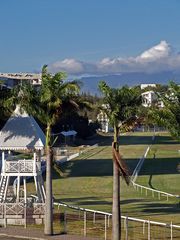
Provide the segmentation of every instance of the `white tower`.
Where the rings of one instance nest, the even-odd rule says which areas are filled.
[[[3,214],[5,218],[10,215],[6,210],[10,209],[8,204],[11,204],[11,210],[12,210],[14,205],[14,210],[9,212],[16,214],[17,204],[22,207],[23,205],[27,210],[30,206],[32,210],[33,202],[40,204],[44,204],[45,200],[45,191],[42,176],[42,168],[41,153],[43,150],[45,142],[45,136],[37,123],[33,117],[24,112],[21,114],[18,106],[13,114],[6,123],[0,133],[0,149],[2,152],[2,164],[0,182],[0,204],[3,205],[3,212],[0,214]],[[26,182],[30,178],[34,179],[34,182],[37,195],[34,200],[32,196],[28,196]],[[33,156],[28,159],[24,159],[13,153],[22,152],[30,153],[29,156]]]

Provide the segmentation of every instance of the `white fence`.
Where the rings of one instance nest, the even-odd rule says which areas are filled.
[[[147,155],[150,149],[150,146],[148,146],[144,154],[140,159],[136,167],[133,172],[132,176],[131,177],[132,182],[135,182],[137,178],[142,166]]]
[[[180,239],[180,226],[172,224],[172,222],[168,223],[164,223],[160,222],[136,218],[125,216],[121,216],[122,233],[123,239],[148,239],[146,240],[155,239]],[[60,207],[64,207],[67,209],[71,209],[76,211],[79,216],[81,211],[83,213],[82,218],[77,219],[73,217],[73,221],[77,220],[83,222],[81,234],[85,236],[92,236],[98,236],[97,233],[98,227],[101,234],[101,239],[111,239],[112,214],[110,213],[99,211],[73,206],[61,202],[59,203],[55,202],[54,205],[58,206],[58,210]],[[70,216],[68,219],[67,215],[68,210],[65,210],[66,215],[65,220],[66,221],[65,226],[67,233],[68,225],[70,221]],[[92,229],[96,230],[96,235],[92,235]],[[88,213],[92,216],[88,218]],[[101,225],[99,224],[101,220]],[[80,223],[78,226],[80,227]],[[101,216],[101,218],[98,217]],[[71,219],[72,221],[72,216]]]
[[[133,187],[138,191],[139,189],[141,193],[145,192],[146,196],[148,195],[148,190],[151,193],[152,197],[155,197],[155,193],[160,201],[161,200],[161,196],[166,197],[167,201],[169,200],[169,197],[180,198],[180,196],[178,195],[173,194],[162,191],[147,187],[144,186],[136,183],[135,182],[141,169],[145,159],[146,158],[149,151],[151,147],[152,146],[148,146],[145,152],[141,158],[140,159],[136,167],[135,168],[131,177],[131,181],[133,185]],[[155,138],[155,134],[152,138],[152,140],[153,142]]]
[[[0,225],[2,225],[6,228],[8,224],[22,225],[26,228],[28,222],[40,224],[44,223],[43,222],[45,211],[45,204],[43,203],[36,203],[26,204],[22,201],[23,202],[11,203],[0,203]]]
[[[169,193],[158,190],[157,190],[147,187],[144,186],[136,183],[132,181],[132,183],[134,187],[138,192],[138,190],[142,193],[143,193],[143,189],[147,197],[148,193],[149,192],[150,192],[153,198],[154,196],[155,198],[155,193],[160,201],[162,196],[163,196],[164,198],[165,196],[168,202],[170,196],[171,197],[180,198],[180,196],[178,195],[176,195]]]
[[[79,156],[84,153],[86,153],[92,150],[97,147],[98,147],[98,144],[94,144],[94,145],[86,147],[86,148],[76,151],[72,151],[71,149],[71,151],[65,148],[56,148],[58,147],[53,148],[55,153],[56,154],[62,157],[56,161],[62,163],[63,163],[67,161],[69,161]]]

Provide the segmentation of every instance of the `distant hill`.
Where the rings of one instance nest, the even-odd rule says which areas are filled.
[[[83,84],[82,91],[89,92],[93,94],[99,94],[98,87],[98,82],[101,80],[107,81],[105,82],[112,87],[119,87],[125,85],[132,86],[141,84],[146,83],[167,84],[171,80],[175,81],[175,82],[180,84],[180,72],[164,71],[165,72],[152,73],[136,72],[128,73],[124,73],[117,75],[107,75],[101,76],[83,77],[79,79],[81,80]]]

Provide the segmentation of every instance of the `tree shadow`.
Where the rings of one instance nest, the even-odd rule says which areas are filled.
[[[142,202],[142,199],[136,198],[132,198],[134,199],[127,199],[119,201],[121,202],[121,205],[127,204],[131,204],[135,203]],[[143,199],[143,201],[144,201],[144,200]]]
[[[145,213],[157,214],[157,215],[161,214],[161,215],[165,214],[163,215],[172,214],[180,214],[180,208],[178,204],[166,203],[162,203],[163,202],[159,203],[150,203],[142,204],[138,207],[143,209],[141,211]]]
[[[152,182],[152,175],[153,177],[152,173],[149,177],[149,179],[148,183],[150,187],[151,188],[157,190],[157,189],[153,187]]]
[[[139,171],[139,175],[153,175],[170,174],[179,174],[178,165],[179,167],[180,160],[178,157],[176,158],[157,158],[155,159],[147,158],[144,163],[140,172]],[[150,184],[152,180],[152,177],[150,177],[151,179],[149,180]]]
[[[62,173],[62,175],[61,175],[54,170],[53,173],[53,179],[55,179],[61,177],[94,177],[111,176],[113,175],[113,163],[111,159],[88,159],[84,160],[73,160],[68,162],[62,163],[59,167]],[[129,169],[129,170],[130,175],[133,171],[139,160],[140,159],[124,159]]]
[[[90,197],[72,197],[66,198],[60,199],[62,198],[56,198],[55,201],[58,202],[64,202],[68,204],[69,202],[71,205],[72,201],[73,203],[76,202],[79,206],[96,205],[112,205],[112,203],[113,202],[104,200],[97,198],[99,197],[88,196]]]
[[[130,135],[120,135],[119,137],[119,141],[120,145],[147,145],[152,143],[152,137],[154,134],[153,132],[152,135],[148,136]],[[154,142],[154,144],[178,144],[180,143],[176,140],[172,139],[172,137],[168,136],[156,136]],[[99,145],[103,146],[111,145],[112,140],[113,142],[113,137],[109,135],[105,136],[106,135],[99,137]]]
[[[93,158],[95,159],[77,160],[72,160],[68,162],[62,163],[59,168],[62,173],[61,175],[55,170],[53,170],[53,176],[52,174],[53,179],[56,179],[62,177],[93,177],[112,176],[113,174],[113,163],[111,159],[97,159]],[[149,184],[153,189],[152,182],[152,177],[151,175],[172,174],[179,174],[179,169],[178,167],[180,162],[179,158],[157,158],[155,159],[146,159],[140,172],[139,171],[139,176],[144,175],[150,175],[149,183]],[[131,175],[139,160],[140,159],[127,158],[129,159],[124,159],[124,160],[127,165],[128,166],[130,175]]]

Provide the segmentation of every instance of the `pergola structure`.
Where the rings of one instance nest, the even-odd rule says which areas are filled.
[[[65,145],[67,141],[67,137],[72,137],[73,142],[74,141],[77,134],[78,133],[74,130],[70,130],[68,131],[63,131],[60,133],[64,136],[65,140]]]
[[[42,165],[41,156],[41,152],[43,151],[45,143],[45,136],[41,129],[33,117],[28,115],[26,112],[21,112],[18,106],[3,128],[0,133],[0,149],[2,152],[2,163],[0,183],[0,224],[4,219],[4,224],[11,223],[23,222],[19,220],[24,220],[24,224],[26,225],[27,219],[31,217],[39,221],[34,221],[40,223],[44,214],[45,192],[42,176],[41,165]],[[33,178],[37,195],[34,199],[27,194],[26,180],[29,178]],[[16,152],[28,152],[32,158],[28,159],[23,159],[16,154],[12,154]]]

